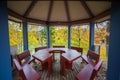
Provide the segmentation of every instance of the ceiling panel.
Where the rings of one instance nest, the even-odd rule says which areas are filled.
[[[7,1],[8,3],[8,8],[9,8],[17,13],[21,15],[23,15],[31,3],[31,1]]]
[[[89,16],[86,11],[84,7],[82,6],[80,1],[69,1],[69,6],[71,19],[72,21],[77,20],[89,18]]]
[[[50,21],[67,21],[67,15],[66,14],[64,1],[54,1],[53,8],[51,15]]]
[[[28,17],[36,19],[45,20],[46,22],[48,14],[49,6],[50,1],[38,1],[34,8],[33,9],[28,16]]]
[[[110,8],[111,8],[111,2],[107,1],[86,1],[87,4],[89,8],[90,8],[94,15],[97,15],[101,13]]]

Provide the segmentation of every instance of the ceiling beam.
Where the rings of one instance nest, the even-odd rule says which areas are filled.
[[[49,22],[49,24],[50,26],[55,25],[70,25],[70,22],[60,21],[53,21]]]
[[[38,0],[33,0],[26,11],[25,10],[24,17],[27,17],[30,13],[34,7]]]
[[[10,19],[8,16],[8,20],[13,21],[17,23],[21,23],[21,21],[17,21],[13,19]]]
[[[50,2],[48,14],[47,19],[48,23],[50,21],[51,15],[53,9],[53,5],[54,1],[52,0]]]
[[[72,25],[77,24],[87,23],[91,22],[91,19],[93,18],[88,18],[90,19],[85,19],[73,21],[71,23]]]
[[[22,20],[25,20],[25,18],[21,15],[8,8],[8,13],[9,15]]]
[[[46,21],[36,19],[30,18],[26,18],[27,23],[28,22],[35,23],[42,24],[46,25]]]
[[[110,0],[84,0],[87,1],[112,1]],[[9,1],[31,1],[29,0],[6,0]],[[42,1],[51,1],[49,0],[39,0]],[[78,0],[68,0],[71,1],[80,1]],[[65,1],[63,0],[55,0],[58,1]]]
[[[88,23],[92,21],[95,21],[104,17],[110,15],[111,11],[111,8],[99,14],[93,18],[85,19],[73,21],[68,21],[66,22],[62,21],[64,22],[60,21],[57,21],[49,22],[50,25],[70,25],[71,23],[71,25],[75,24]],[[23,21],[35,23],[42,24],[46,25],[47,21],[39,20],[30,18],[26,18],[19,14],[8,8],[8,13],[9,15],[19,19]]]
[[[64,0],[65,7],[67,18],[68,22],[72,21],[71,20],[69,9],[68,5],[68,1],[66,0]]]
[[[110,0],[84,0],[87,1],[112,1]]]
[[[92,21],[98,20],[111,14],[111,9],[112,8],[108,9],[105,11],[99,14],[92,19]]]
[[[82,5],[83,6],[90,17],[94,17],[93,13],[92,12],[86,3],[85,0],[80,0]]]

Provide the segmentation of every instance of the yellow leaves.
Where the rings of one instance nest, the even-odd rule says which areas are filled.
[[[36,38],[35,37],[35,36],[29,34],[28,41],[31,45],[35,45],[39,43],[38,42]]]
[[[10,40],[10,46],[18,45],[17,44],[17,42],[11,39]]]
[[[100,49],[100,58],[106,61],[107,59],[106,46],[104,45],[102,45]]]
[[[18,45],[21,44],[22,40],[22,32],[13,30],[12,28],[9,28],[9,34],[10,42],[10,46]]]
[[[53,27],[56,29],[51,29],[51,32],[53,32],[53,35],[51,35],[52,37],[52,39],[50,39],[55,41],[51,43],[53,44],[51,45],[55,44],[53,45],[57,44],[56,45],[62,44],[60,45],[64,44],[62,45],[67,45],[68,39],[68,28],[66,27]]]

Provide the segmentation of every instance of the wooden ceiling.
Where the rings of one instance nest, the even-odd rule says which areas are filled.
[[[11,1],[13,0],[8,0],[8,14],[9,14],[8,18],[17,21],[25,21],[34,23],[54,25],[64,25],[75,24],[86,23],[94,21],[100,21],[111,18],[110,17],[111,9],[111,2],[108,0],[96,0],[98,1],[92,0],[78,0],[80,1],[68,0],[35,0],[32,1],[28,0],[24,1],[24,0],[19,1],[17,0]]]

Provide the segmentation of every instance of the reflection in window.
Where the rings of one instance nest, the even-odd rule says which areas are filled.
[[[100,58],[104,59],[106,62],[107,60],[108,47],[109,41],[108,42],[109,38],[109,34],[110,22],[108,21],[103,21],[105,22],[97,23],[95,26],[95,34],[94,38],[95,36],[94,41],[94,45],[96,46],[94,47],[99,46],[100,50],[99,49],[100,54]]]
[[[33,25],[29,24],[28,27],[28,47],[32,55],[34,52],[35,47],[38,47],[47,46],[47,45],[46,41],[47,43],[46,38],[46,27],[39,25]]]
[[[71,34],[72,32],[71,37],[71,46],[73,46],[80,47],[84,49],[84,53],[88,53],[87,52],[89,48],[89,25],[85,24],[86,25],[75,25],[71,27]]]
[[[62,45],[66,47],[68,47],[68,27],[64,26],[51,26],[50,29],[50,38],[51,46],[50,44],[51,48],[53,45],[58,45],[58,46]]]
[[[9,28],[9,34],[10,42],[10,46],[12,50],[13,53],[15,53],[13,51],[17,51],[17,53],[21,53],[23,50],[23,32],[22,28],[21,23],[14,22],[9,20],[8,22]],[[18,50],[15,50],[16,49]]]

